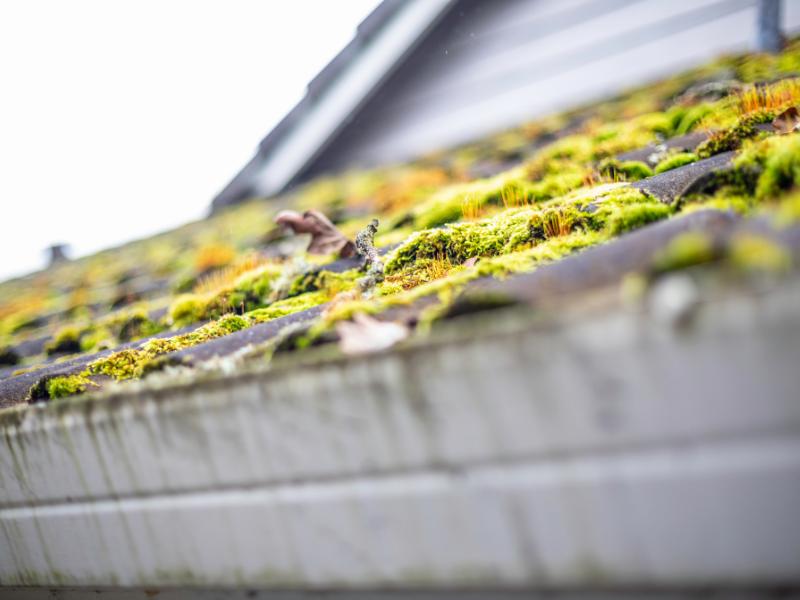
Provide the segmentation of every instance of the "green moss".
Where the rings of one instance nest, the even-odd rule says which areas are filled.
[[[432,228],[459,220],[470,211],[476,211],[489,204],[502,205],[502,197],[528,198],[527,183],[521,177],[521,170],[515,169],[492,178],[477,180],[469,183],[452,185],[444,188],[416,206],[411,212],[411,218],[416,228]]]
[[[744,140],[754,137],[759,133],[758,125],[771,122],[775,115],[773,111],[763,110],[743,116],[731,127],[715,132],[704,142],[697,147],[695,154],[700,158],[706,158],[724,152],[738,149]]]
[[[496,217],[472,223],[457,223],[441,229],[430,229],[418,232],[388,256],[385,262],[385,272],[391,274],[412,263],[426,259],[446,259],[455,264],[459,264],[474,256],[488,256],[506,253],[531,240],[534,234],[534,224],[533,219],[536,212],[530,209],[516,209],[507,211]]]
[[[714,111],[714,107],[708,103],[702,103],[697,105],[688,107],[679,107],[684,110],[674,112],[672,116],[677,117],[673,122],[672,135],[683,135],[689,133],[700,125],[704,118]]]
[[[454,265],[459,265],[469,258],[497,256],[510,253],[527,244],[537,244],[552,238],[560,238],[578,230],[597,231],[607,227],[610,234],[617,234],[668,216],[673,210],[668,206],[648,200],[641,192],[624,184],[607,184],[573,192],[561,198],[544,203],[538,208],[521,208],[507,210],[493,217],[474,222],[455,223],[445,227],[420,231],[409,237],[406,242],[392,252],[386,259],[386,273],[390,275],[408,268],[425,268],[428,260],[445,260]]]
[[[621,161],[614,159],[607,159],[599,165],[598,170],[603,174],[616,179],[623,179],[626,181],[637,181],[652,176],[654,173],[650,166],[643,162],[639,161]]]
[[[783,227],[793,225],[800,222],[800,192],[795,192],[782,197],[774,211],[775,221],[777,225]]]
[[[307,292],[306,293],[273,303],[269,306],[251,311],[246,315],[257,323],[268,321],[314,307],[327,301],[329,297],[326,291]]]
[[[88,352],[97,349],[102,349],[105,347],[110,347],[113,343],[113,336],[107,327],[93,327],[86,330],[80,337],[80,346],[81,352]]]
[[[226,315],[191,332],[173,337],[153,339],[143,344],[138,349],[125,349],[91,363],[88,367],[87,373],[98,375],[106,375],[118,380],[128,379],[140,376],[146,364],[157,356],[190,347],[240,330],[252,324],[252,320],[247,317],[232,314]]]
[[[177,328],[201,321],[206,310],[207,300],[198,295],[192,294],[188,294],[177,297],[168,310],[171,321]]]
[[[755,192],[756,198],[760,200],[777,196],[780,192],[800,183],[800,136],[795,134],[766,139],[747,148],[735,162],[735,168],[752,170],[757,165],[762,169],[756,184]]]
[[[749,272],[766,272],[775,273],[786,272],[791,268],[792,262],[791,256],[785,247],[768,238],[752,234],[737,234],[731,242],[728,255],[732,265],[741,270]]]
[[[351,289],[355,287],[356,281],[361,275],[357,269],[353,269],[340,273],[336,273],[324,270],[307,272],[299,275],[291,282],[285,296],[289,298],[307,293],[321,291],[330,296]]]
[[[727,186],[723,186],[710,197],[705,195],[692,195],[682,199],[682,213],[687,214],[696,210],[713,209],[718,210],[723,212],[730,211],[743,215],[749,214],[753,208],[754,202],[753,197],[737,189]]]
[[[19,355],[12,348],[7,345],[0,345],[0,365],[5,366],[13,366],[19,363],[20,359]]]
[[[98,386],[84,375],[78,374],[79,375],[62,376],[54,377],[48,380],[46,385],[48,395],[50,399],[56,399],[79,394],[84,393],[88,387]]]
[[[618,235],[638,228],[653,222],[661,220],[668,217],[673,211],[669,206],[659,202],[645,203],[620,207],[613,212],[609,218],[608,223],[609,232],[613,235]]]
[[[59,330],[54,337],[53,340],[45,345],[45,352],[49,355],[68,353],[75,353],[81,351],[80,338],[81,331],[78,327],[72,326],[66,326]]]
[[[655,168],[655,173],[658,174],[698,161],[698,156],[691,152],[682,152],[680,153],[672,154],[661,161]]]
[[[663,250],[658,253],[654,259],[653,265],[656,271],[670,271],[708,262],[716,258],[712,241],[706,234],[699,232],[688,232],[679,235],[672,239]]]

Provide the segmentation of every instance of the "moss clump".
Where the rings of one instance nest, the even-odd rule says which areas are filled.
[[[682,152],[673,154],[665,158],[656,165],[655,172],[657,174],[661,173],[690,164],[697,161],[698,157],[695,153],[689,152]]]
[[[608,230],[611,235],[618,235],[638,228],[648,224],[654,222],[667,218],[674,211],[669,206],[659,202],[648,202],[640,204],[634,204],[617,208],[609,217],[608,222]]]
[[[0,365],[5,366],[13,366],[19,363],[20,359],[19,355],[10,347],[6,345],[0,345]]]
[[[97,387],[97,384],[92,381],[82,374],[77,375],[61,376],[54,377],[48,380],[46,384],[48,397],[51,399],[56,399],[83,393],[91,386]]]
[[[783,227],[795,224],[800,222],[800,192],[794,192],[780,199],[780,201],[774,211],[774,217],[777,225]]]
[[[449,186],[432,195],[429,199],[417,205],[411,212],[410,217],[415,227],[424,229],[436,227],[459,220],[465,216],[469,217],[470,210],[478,212],[487,205],[503,206],[503,198],[523,199],[520,202],[527,202],[530,197],[530,183],[523,180],[521,169],[515,169],[491,178]]]
[[[714,133],[705,141],[698,146],[694,153],[700,158],[706,158],[724,152],[738,149],[744,140],[754,137],[759,133],[758,125],[771,122],[776,114],[772,111],[764,110],[741,117],[733,126]]]
[[[415,233],[388,257],[385,264],[386,273],[391,274],[412,263],[426,259],[446,259],[455,264],[459,264],[472,257],[504,254],[531,240],[534,233],[534,223],[533,218],[536,212],[529,209],[514,209],[492,218],[473,223],[460,223],[451,225],[443,229],[429,229]]]
[[[666,247],[655,256],[653,266],[656,271],[661,272],[681,269],[711,261],[715,258],[714,247],[712,241],[706,234],[699,232],[687,232],[677,236],[668,243]]]
[[[621,161],[614,159],[607,159],[599,165],[598,169],[600,173],[616,180],[637,181],[652,176],[654,173],[652,168],[644,162],[638,161]]]
[[[791,267],[792,263],[791,255],[784,247],[772,240],[761,236],[750,234],[740,234],[735,236],[731,242],[728,252],[729,260],[734,267],[747,272],[758,272],[779,273],[788,271]]]
[[[388,275],[410,268],[427,268],[429,261],[447,261],[453,265],[459,265],[470,258],[496,256],[510,253],[528,244],[536,245],[549,240],[566,236],[576,231],[597,231],[605,229],[608,235],[615,235],[666,217],[673,212],[671,208],[663,204],[651,201],[639,191],[625,184],[608,184],[576,191],[543,204],[538,208],[521,208],[507,210],[493,217],[474,222],[455,223],[443,228],[424,230],[411,235],[408,240],[387,257],[385,268]]]
[[[191,294],[186,294],[178,297],[172,304],[169,309],[169,316],[171,321],[175,326],[179,327],[198,322],[203,319],[208,301],[197,295]]]
[[[243,329],[252,324],[252,320],[246,317],[231,314],[224,316],[216,321],[207,324],[191,332],[176,336],[151,340],[136,349],[125,349],[89,364],[87,373],[95,375],[106,375],[118,380],[128,379],[140,376],[146,364],[157,356],[190,347]]]
[[[307,272],[297,276],[290,284],[285,295],[289,298],[312,292],[322,291],[330,297],[353,288],[357,279],[361,276],[356,268],[342,273],[336,273],[324,270]]]
[[[282,272],[280,265],[268,264],[243,273],[233,284],[205,294],[188,294],[180,296],[174,301],[169,310],[170,320],[177,328],[207,320],[218,318],[226,313],[235,312],[241,314],[268,304],[272,296],[274,283]]]
[[[314,307],[327,301],[329,298],[327,291],[318,291],[314,292],[310,292],[273,303],[267,307],[254,310],[246,314],[256,323],[260,323],[268,321]]]
[[[76,353],[81,351],[80,338],[81,332],[79,328],[74,326],[67,326],[58,331],[51,342],[47,343],[45,347],[45,351],[47,355]]]
[[[744,180],[751,179],[756,173],[755,197],[760,200],[777,196],[780,192],[800,183],[800,136],[794,134],[785,136],[773,137],[751,144],[744,149],[734,162],[734,167]]]

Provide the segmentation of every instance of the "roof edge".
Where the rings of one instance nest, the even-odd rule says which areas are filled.
[[[217,195],[212,201],[211,212],[215,212],[253,196],[271,195],[284,189],[336,134],[350,115],[367,101],[440,19],[459,0],[384,0],[358,25],[356,36],[308,84],[305,96],[269,133],[261,142],[255,155]]]

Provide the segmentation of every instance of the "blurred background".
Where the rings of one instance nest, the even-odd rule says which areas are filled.
[[[50,244],[68,243],[68,255],[75,258],[205,217],[213,199],[215,210],[250,198],[270,196],[290,185],[324,173],[397,162],[481,137],[538,117],[597,100],[729,53],[756,49],[759,0],[698,0],[690,3],[653,0],[473,0],[416,2],[370,0],[267,2],[236,0],[223,6],[210,2],[123,2],[38,0],[0,5],[0,77],[4,83],[0,116],[0,188],[5,226],[0,241],[0,280],[45,267]],[[790,34],[800,23],[800,2],[784,2],[780,26]],[[349,80],[368,72],[372,55],[384,58],[376,79],[360,90]],[[397,57],[380,44],[393,44],[404,19],[411,22],[420,13]],[[324,112],[337,111],[337,87],[352,88],[348,108],[324,119]],[[284,149],[292,143],[304,147],[298,155]],[[369,26],[356,27],[372,12]]]
[[[4,226],[0,238],[0,280],[41,268],[46,264],[45,248],[56,242],[67,242],[76,257],[204,217],[211,199],[250,157],[261,138],[303,95],[307,82],[351,39],[359,22],[378,4],[378,0],[294,0],[290,2],[239,0],[223,3],[193,0],[128,2],[36,0],[0,3],[0,190]]]

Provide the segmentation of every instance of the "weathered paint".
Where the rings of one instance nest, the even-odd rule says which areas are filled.
[[[798,397],[800,353],[800,282],[794,281],[762,294],[730,294],[704,303],[687,329],[645,311],[618,309],[587,318],[537,321],[519,314],[454,329],[426,343],[360,359],[340,359],[256,371],[181,386],[36,407],[2,421],[6,447],[0,455],[0,580],[1,585],[182,586],[311,589],[598,587],[797,584],[800,571],[800,404]]]

